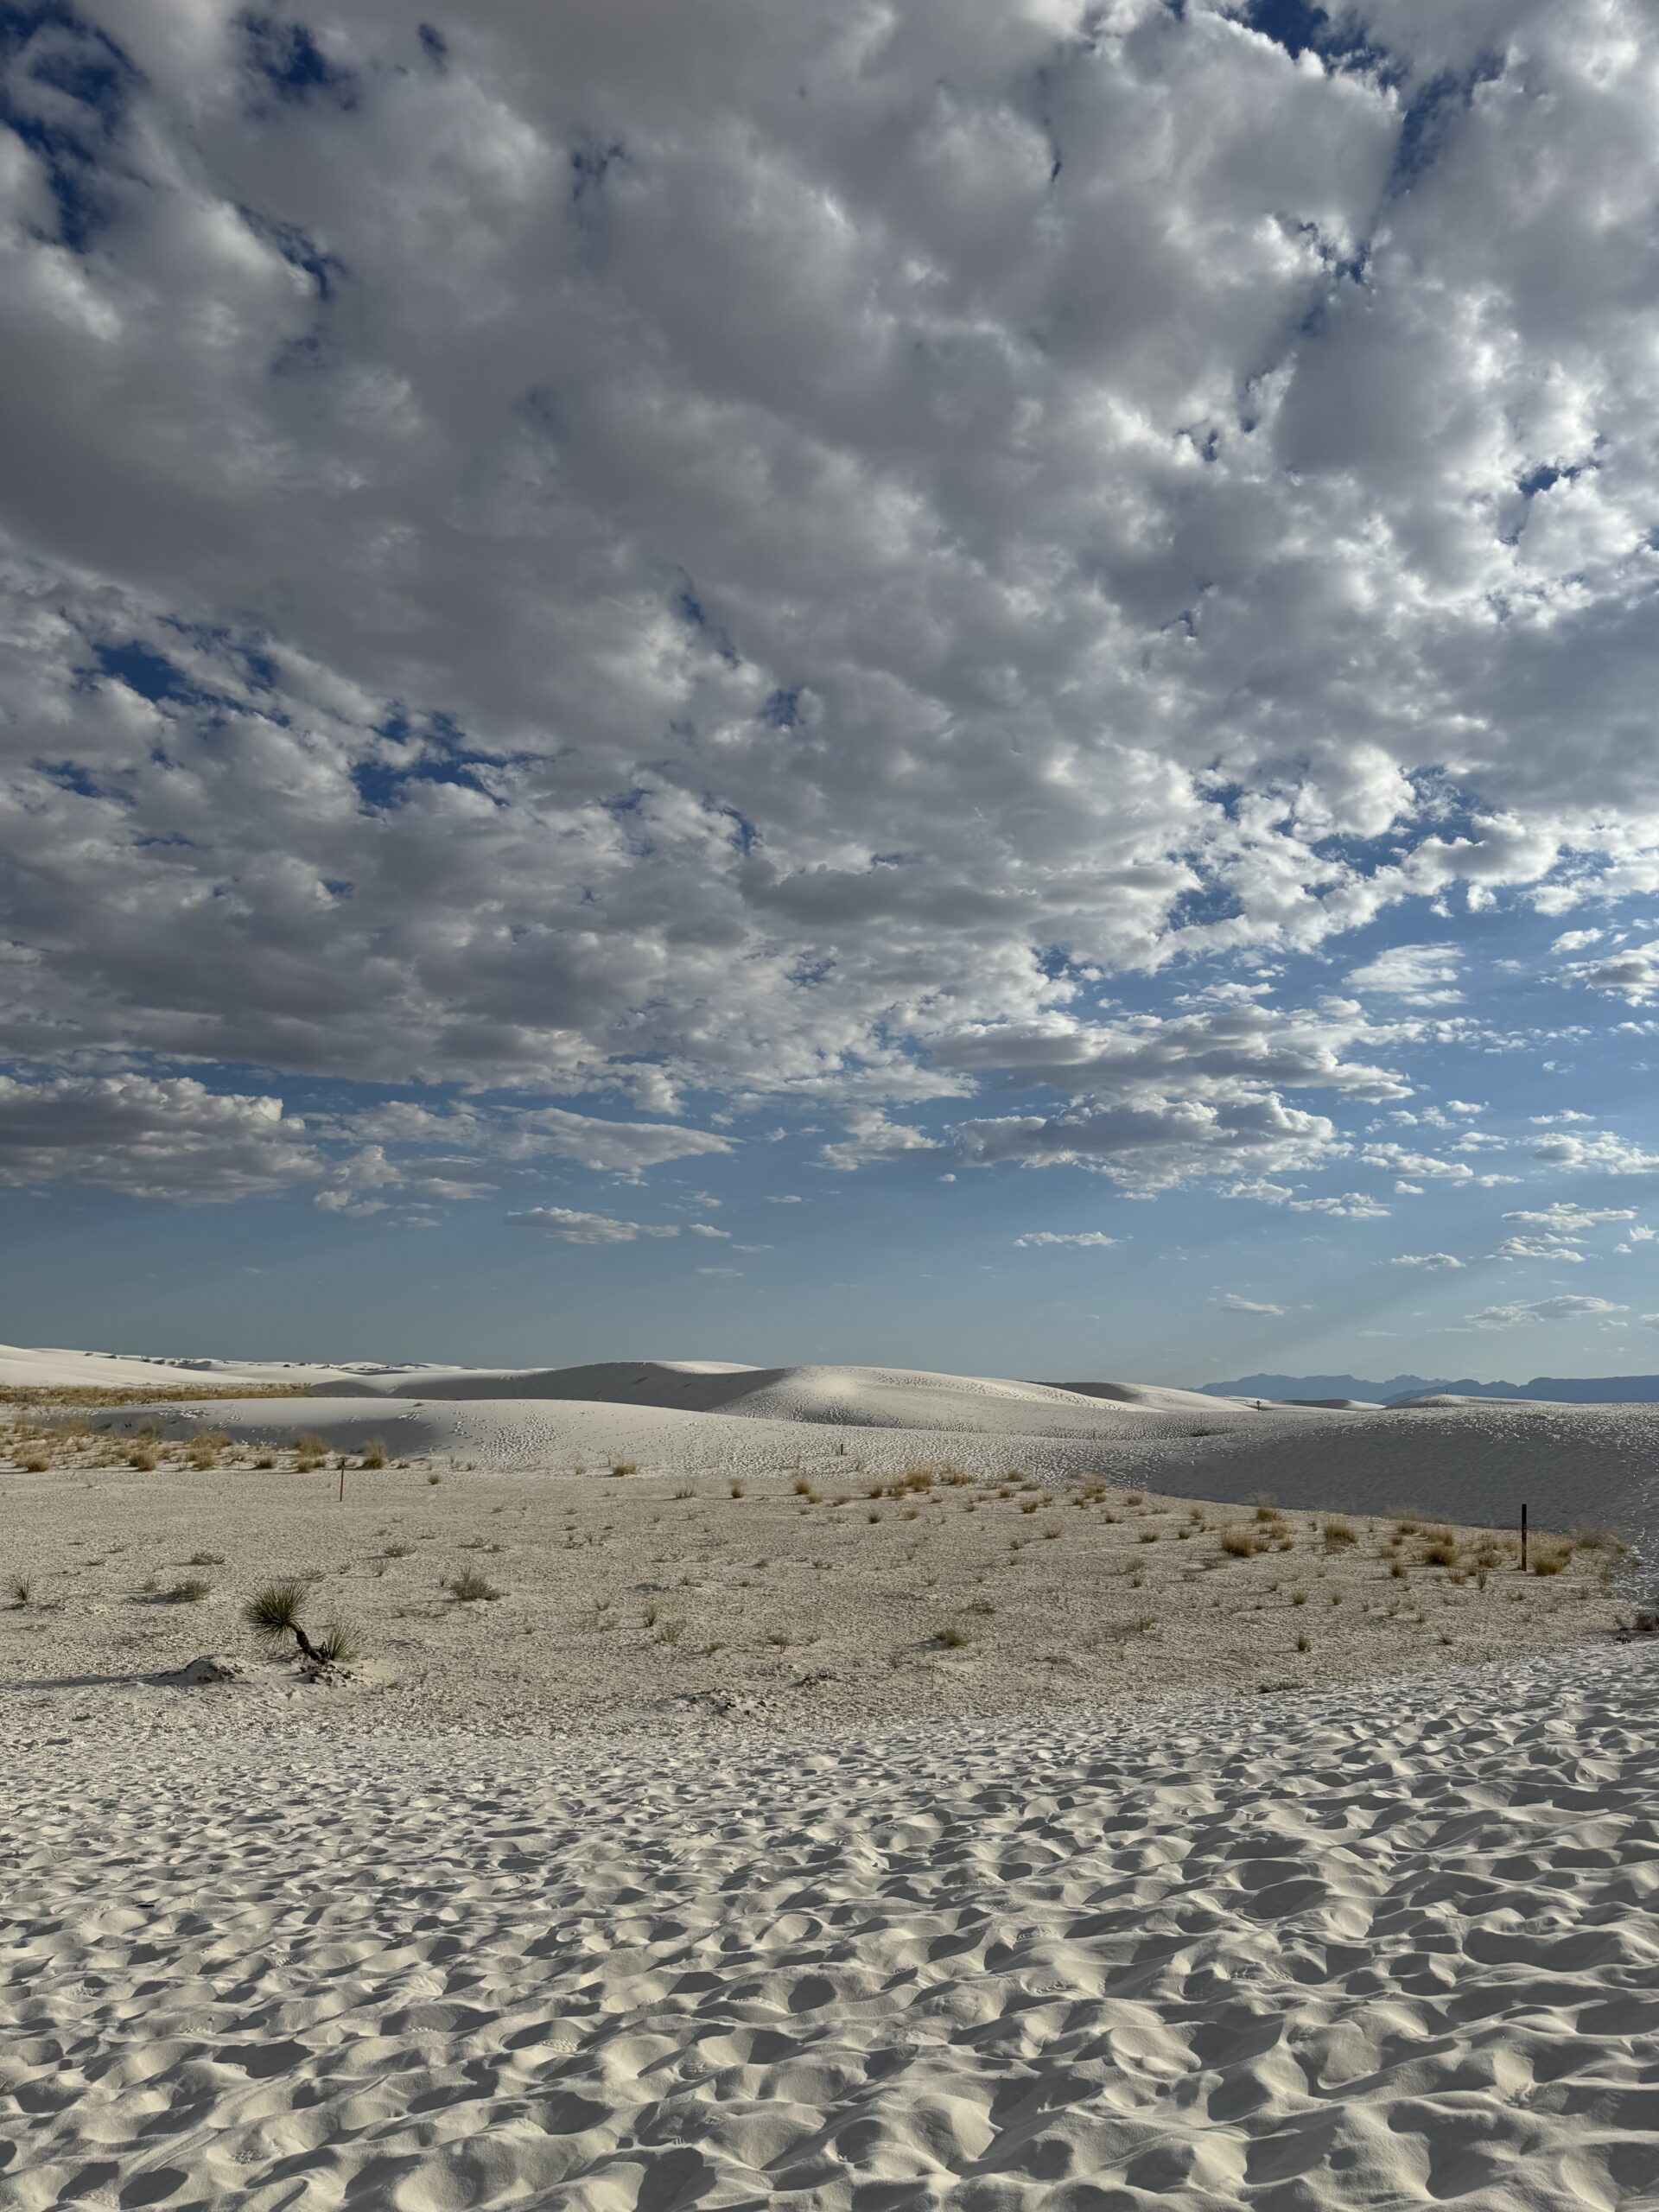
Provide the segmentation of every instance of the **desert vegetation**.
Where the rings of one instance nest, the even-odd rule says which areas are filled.
[[[335,1473],[341,1455],[299,1427],[260,1447],[232,1444],[205,1420],[187,1436],[116,1434],[72,1412],[45,1433],[46,1472],[22,1471],[35,1436],[8,1438],[12,1502],[54,1537],[0,1562],[29,1594],[0,1609],[0,1666],[75,1675],[143,1675],[246,1639],[342,1682],[347,1618],[363,1619],[374,1663],[351,1675],[352,1698],[385,1699],[398,1726],[496,1712],[507,1721],[611,1711],[899,1714],[1143,1700],[1178,1683],[1243,1692],[1548,1648],[1618,1630],[1620,1545],[1605,1531],[1534,1532],[1524,1576],[1514,1534],[1398,1516],[1289,1513],[1268,1500],[1221,1505],[1127,1488],[1100,1472],[1061,1487],[1014,1465],[973,1477],[943,1457],[871,1472],[849,1455],[819,1471],[612,1474],[613,1464],[515,1478],[392,1460],[365,1442],[342,1503]],[[254,1587],[258,1619],[232,1594]],[[270,1560],[296,1562],[274,1585]]]

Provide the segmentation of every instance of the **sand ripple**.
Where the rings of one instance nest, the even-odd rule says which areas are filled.
[[[1071,2212],[1141,2206],[1588,2208],[1659,2202],[1659,1843],[1653,1808],[1655,1655],[1635,1649],[1395,1686],[1058,1722],[692,1743],[405,1740],[35,1747],[14,1766],[0,2024],[0,2205],[390,2206],[409,2212],[529,2203],[601,2212],[753,2206]]]

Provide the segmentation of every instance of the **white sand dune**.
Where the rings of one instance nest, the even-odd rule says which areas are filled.
[[[1647,1560],[1659,1563],[1659,1407],[1590,1407],[1491,1400],[1406,1410],[1272,1409],[1191,1422],[1185,1413],[1146,1404],[915,1392],[903,1409],[938,1405],[952,1425],[854,1424],[760,1411],[790,1400],[766,1385],[722,1412],[556,1396],[406,1398],[385,1395],[311,1396],[300,1401],[229,1400],[99,1414],[98,1422],[128,1430],[153,1421],[166,1434],[181,1435],[206,1422],[247,1441],[276,1442],[310,1430],[335,1449],[357,1451],[377,1437],[398,1458],[426,1455],[496,1472],[556,1473],[622,1460],[664,1474],[721,1471],[747,1478],[792,1470],[828,1477],[856,1470],[892,1474],[917,1461],[954,1464],[976,1475],[999,1476],[1012,1467],[1062,1484],[1095,1472],[1174,1496],[1376,1515],[1408,1511],[1469,1523],[1514,1527],[1524,1502],[1535,1527],[1608,1526],[1637,1539]],[[963,1405],[979,1408],[980,1427],[962,1426]]]
[[[813,1738],[168,1744],[132,1751],[43,1740],[12,1757],[7,1793],[16,1841],[8,1899],[0,2204],[381,2205],[402,2212],[538,2203],[569,2212],[641,2212],[775,2204],[804,2212],[1133,2212],[1155,2207],[1327,2212],[1452,2204],[1473,2212],[1571,2212],[1659,2202],[1659,1916],[1655,1654],[1636,1648],[1395,1686],[1122,1714]]]

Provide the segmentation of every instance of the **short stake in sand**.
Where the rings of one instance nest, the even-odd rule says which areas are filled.
[[[306,1595],[303,1584],[291,1580],[270,1584],[255,1594],[244,1607],[244,1619],[266,1645],[275,1649],[291,1633],[302,1656],[319,1669],[349,1664],[357,1657],[357,1642],[350,1628],[337,1622],[320,1630],[315,1641],[308,1634],[298,1617]]]

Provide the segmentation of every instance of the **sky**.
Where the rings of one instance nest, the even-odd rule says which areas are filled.
[[[556,6],[0,4],[0,1339],[168,1352],[550,1363],[641,1356],[875,1363],[1046,1377],[1197,1382],[1268,1370],[1497,1376],[1659,1371],[1659,18],[1636,0],[1382,0],[1328,14],[1294,0],[563,0]]]

